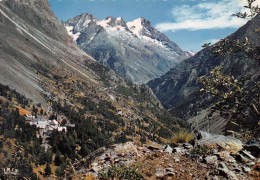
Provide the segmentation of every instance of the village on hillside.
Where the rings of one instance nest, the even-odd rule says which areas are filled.
[[[39,132],[38,137],[42,137],[50,135],[52,131],[56,130],[59,132],[67,132],[67,127],[71,127],[74,128],[75,126],[75,124],[71,124],[69,120],[67,120],[65,116],[59,115],[57,116],[57,120],[53,119],[54,120],[49,120],[48,121],[47,116],[40,116],[38,115],[37,117],[30,114],[25,114],[25,119],[27,124],[28,123],[32,126],[37,126],[35,127],[39,129]],[[65,124],[65,125],[62,126],[61,124]],[[66,121],[66,124],[64,122]]]
[[[37,138],[41,138],[46,139],[55,129],[59,132],[67,132],[67,128],[74,128],[76,124],[71,124],[70,120],[67,119],[66,116],[59,114],[54,115],[54,113],[51,106],[50,106],[46,109],[45,113],[37,113],[31,112],[31,111],[28,107],[26,108],[25,109],[17,105],[13,105],[13,108],[18,109],[19,113],[20,116],[24,116],[25,120],[26,123],[36,127],[38,130]],[[31,109],[36,109],[36,112],[39,112],[39,108],[35,107]]]

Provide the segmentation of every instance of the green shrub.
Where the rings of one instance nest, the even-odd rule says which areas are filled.
[[[134,167],[124,167],[114,166],[109,169],[100,173],[99,174],[99,179],[114,179],[114,178],[118,179],[133,180],[138,180],[143,179],[143,177],[141,173],[138,168]]]
[[[198,146],[196,146],[192,149],[191,150],[191,156],[196,157],[198,155],[202,156],[206,156],[212,154],[213,150],[213,148],[209,146],[205,145],[200,146],[199,144]]]
[[[187,143],[193,140],[194,138],[193,134],[187,131],[181,131],[175,134],[174,135],[171,139],[170,142],[173,143]]]

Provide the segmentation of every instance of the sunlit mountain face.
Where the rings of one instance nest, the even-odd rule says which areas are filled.
[[[152,79],[160,76],[167,72],[172,67],[184,59],[191,56],[191,54],[183,51],[174,43],[168,39],[168,37],[152,27],[149,21],[143,18],[139,18],[131,22],[125,22],[122,18],[118,17],[119,18],[108,17],[104,20],[99,20],[88,14],[83,14],[65,22],[65,25],[69,33],[78,45],[95,59],[111,68],[117,73],[134,82],[140,84],[145,83]]]

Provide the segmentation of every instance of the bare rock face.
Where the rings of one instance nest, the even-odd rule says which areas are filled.
[[[224,177],[231,179],[238,180],[238,179],[234,172],[230,171],[227,167],[225,163],[222,162],[218,165],[220,166],[219,169],[220,173],[223,174]]]
[[[167,145],[164,150],[164,152],[166,152],[170,154],[173,152],[173,148],[169,145]]]
[[[236,161],[234,157],[230,155],[230,152],[228,151],[221,151],[223,152],[218,152],[214,154],[218,157],[219,160],[226,161],[231,163],[235,163]]]
[[[217,156],[207,156],[205,159],[206,163],[209,164],[216,164],[217,162],[217,158],[218,160]]]
[[[149,148],[148,149],[159,151],[162,151],[163,150],[163,146],[157,143],[153,142],[149,142],[145,145]]]
[[[243,143],[238,139],[234,138],[230,136],[228,136],[212,134],[202,131],[200,131],[201,139],[200,138],[199,143],[200,145],[209,144],[207,145],[217,144],[223,148],[227,150],[234,151],[241,151],[239,150],[243,149]]]

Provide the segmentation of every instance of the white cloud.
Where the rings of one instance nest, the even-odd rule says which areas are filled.
[[[157,29],[163,32],[168,31],[188,30],[195,31],[193,30],[211,29],[234,28],[240,27],[248,21],[231,15],[242,10],[244,5],[246,5],[246,0],[220,0],[217,2],[202,2],[192,6],[188,5],[184,5],[172,8],[172,14],[175,22],[170,22],[160,23],[156,25]],[[260,3],[259,1],[256,3]]]

